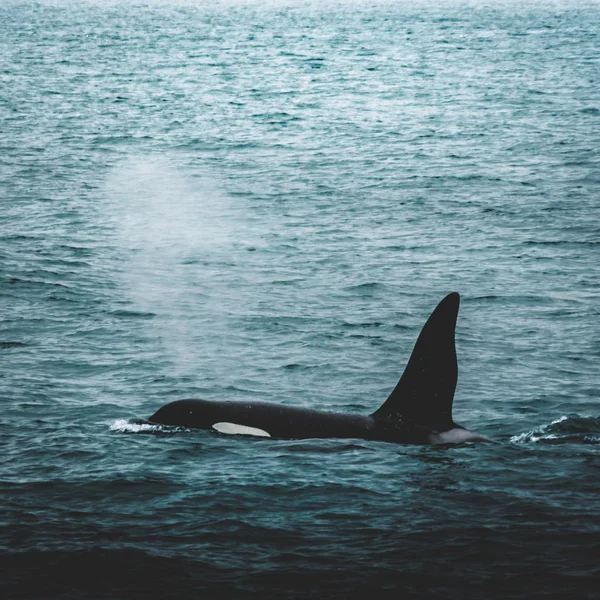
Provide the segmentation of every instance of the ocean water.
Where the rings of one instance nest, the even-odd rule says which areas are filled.
[[[0,5],[0,591],[2,599],[133,598],[271,598],[597,598],[600,594],[600,269],[600,4],[592,2],[549,1],[220,1],[3,1]],[[394,388],[429,311],[451,290],[463,296],[457,330],[459,378],[454,407],[455,420],[499,443],[427,448],[356,440],[277,441],[142,426],[134,422],[177,398],[253,400],[364,414],[374,411]]]

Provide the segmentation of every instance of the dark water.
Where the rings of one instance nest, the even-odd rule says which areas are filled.
[[[4,598],[284,597],[597,598],[600,594],[600,387],[600,239],[600,8],[593,2],[222,2],[7,2],[0,4],[0,436],[0,595]],[[427,314],[447,292],[463,294],[456,338],[460,372],[455,404],[455,420],[501,443],[450,448],[416,447],[354,440],[276,441],[154,429],[131,423],[175,398],[250,399],[357,413],[373,412],[394,387]]]

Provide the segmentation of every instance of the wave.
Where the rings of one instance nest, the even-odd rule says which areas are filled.
[[[517,444],[544,443],[549,444],[572,443],[597,444],[600,443],[600,417],[584,417],[577,415],[565,415],[556,420],[527,432],[511,437],[510,442]]]

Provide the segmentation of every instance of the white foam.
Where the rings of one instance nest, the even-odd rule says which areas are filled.
[[[219,422],[212,425],[213,429],[220,433],[232,435],[248,435],[262,437],[271,437],[269,433],[261,429],[228,422]]]
[[[527,432],[512,436],[510,442],[519,444],[530,443],[536,443],[542,440],[548,440],[559,439],[560,436],[554,433],[548,433],[548,430],[553,426],[565,421],[570,417],[566,416],[562,416],[548,424],[539,427]]]
[[[558,439],[558,436],[554,434],[544,434],[539,430],[532,430],[532,431],[516,435],[510,438],[510,442],[515,443],[535,443],[541,440],[547,440]]]
[[[118,419],[109,427],[113,431],[118,431],[122,432],[135,433],[149,431],[156,431],[160,429],[160,426],[146,423],[133,423],[128,420],[124,419]]]

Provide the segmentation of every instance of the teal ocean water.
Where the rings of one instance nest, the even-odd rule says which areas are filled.
[[[2,598],[308,598],[598,598],[600,575],[600,385],[600,6],[597,2],[539,1],[348,1],[32,1],[6,0],[0,6],[0,590]],[[175,398],[254,400],[363,414],[375,411],[396,384],[422,325],[438,301],[453,290],[463,296],[457,330],[459,378],[454,407],[456,421],[500,443],[439,448],[354,440],[277,441],[143,427],[134,423]]]

